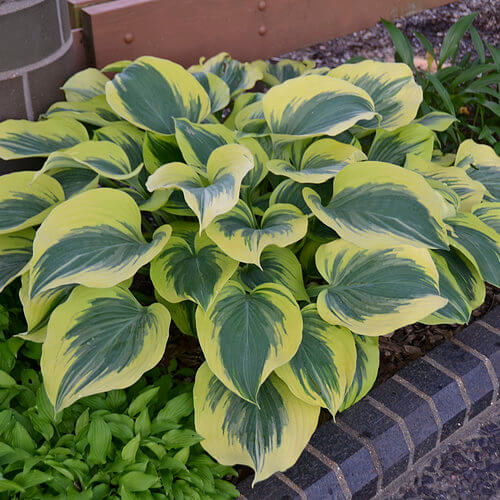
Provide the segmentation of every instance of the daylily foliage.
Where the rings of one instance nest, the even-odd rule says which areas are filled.
[[[195,423],[205,449],[224,465],[239,463],[254,468],[256,482],[293,465],[313,433],[321,406],[335,415],[363,397],[373,384],[378,370],[378,337],[410,323],[465,323],[485,296],[484,280],[500,286],[500,159],[491,148],[468,140],[460,146],[454,166],[444,165],[430,124],[437,114],[446,128],[455,118],[435,109],[428,117],[418,113],[423,94],[406,64],[366,61],[329,69],[295,61],[240,63],[223,53],[187,70],[170,61],[147,56],[105,68],[117,73],[111,81],[96,69],[74,75],[63,87],[68,101],[53,105],[38,123],[10,120],[0,124],[0,158],[47,157],[42,170],[0,176],[0,289],[21,275],[21,298],[29,328],[23,338],[43,343],[42,370],[46,391],[57,413],[81,397],[130,385],[161,359],[173,323],[183,334],[196,335],[207,361],[199,368],[194,389]],[[265,93],[252,91],[259,80],[271,88]]]

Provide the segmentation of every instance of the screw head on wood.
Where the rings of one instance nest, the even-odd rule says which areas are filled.
[[[261,26],[260,26],[258,31],[259,33],[259,35],[264,36],[266,34],[267,30],[267,28],[263,25]]]
[[[264,11],[266,7],[266,2],[263,0],[261,0],[258,4],[258,8],[260,11]]]
[[[124,35],[124,39],[125,43],[129,44],[130,43],[134,40],[134,37],[132,33],[127,33]]]

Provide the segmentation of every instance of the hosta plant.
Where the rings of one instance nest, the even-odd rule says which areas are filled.
[[[41,171],[11,173],[0,178],[0,264],[2,285],[21,275],[20,294],[28,326],[23,338],[43,343],[41,368],[48,397],[57,413],[84,397],[129,386],[162,358],[172,321],[183,334],[197,336],[206,361],[198,369],[194,389],[195,424],[203,447],[223,465],[242,463],[255,469],[255,482],[293,465],[314,431],[321,406],[335,415],[363,397],[375,380],[378,367],[378,337],[410,323],[466,323],[485,295],[484,281],[500,285],[499,192],[500,160],[490,147],[466,140],[453,157],[440,153],[434,129],[450,118],[443,114],[416,121],[423,94],[406,64],[369,61],[328,69],[290,61],[243,64],[223,53],[187,70],[172,62],[148,56],[107,66],[113,80],[93,68],[74,75],[63,87],[67,100],[51,106],[38,122],[7,121],[0,125],[0,156],[5,159],[33,156],[47,157]],[[258,79],[270,87],[266,93],[252,90]]]

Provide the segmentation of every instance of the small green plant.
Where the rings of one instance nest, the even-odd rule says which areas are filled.
[[[127,499],[171,499],[193,498],[228,499],[239,495],[233,485],[222,478],[236,473],[230,468],[217,464],[204,452],[198,443],[202,438],[193,429],[192,383],[182,382],[180,376],[193,375],[177,369],[174,361],[168,371],[156,369],[127,390],[119,390],[87,397],[56,415],[42,385],[37,362],[26,355],[33,356],[30,347],[38,345],[12,338],[0,340],[2,367],[0,374],[0,499],[75,498],[93,500],[118,498]]]
[[[484,281],[500,285],[499,189],[500,161],[492,148],[466,139],[454,156],[436,149],[436,131],[450,125],[456,118],[440,111],[416,119],[423,93],[406,64],[365,61],[332,69],[290,61],[243,64],[222,53],[187,70],[171,61],[150,57],[116,63],[103,70],[117,73],[112,80],[93,68],[74,75],[63,87],[67,101],[52,105],[39,122],[9,121],[0,124],[0,156],[5,159],[32,156],[47,157],[40,172],[18,172],[0,177],[0,266],[5,268],[2,285],[21,275],[20,295],[28,328],[22,338],[43,343],[41,365],[44,387],[57,414],[93,394],[127,388],[162,359],[172,320],[183,333],[196,336],[206,360],[197,371],[194,387],[195,429],[203,438],[200,444],[222,464],[242,463],[255,469],[257,482],[294,464],[313,432],[322,406],[334,415],[361,399],[374,383],[378,367],[378,337],[410,323],[466,323],[485,295]],[[264,93],[251,90],[259,79],[272,87]]]
[[[495,148],[496,153],[500,155],[500,106],[499,102],[500,62],[500,49],[483,42],[479,34],[472,24],[478,13],[474,13],[460,19],[450,28],[445,37],[439,54],[428,39],[420,33],[414,33],[426,51],[428,66],[427,70],[414,67],[414,51],[409,41],[395,25],[387,21],[383,21],[394,43],[397,59],[410,65],[416,74],[416,80],[423,90],[423,102],[421,108],[422,115],[445,110],[456,119],[449,129],[444,128],[448,123],[443,122],[443,129],[438,128],[441,143],[447,148],[447,152],[456,149],[467,137],[488,143]],[[476,52],[469,51],[458,60],[459,43],[468,31]]]

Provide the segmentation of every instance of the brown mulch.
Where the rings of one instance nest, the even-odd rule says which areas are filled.
[[[478,12],[474,24],[483,40],[496,47],[500,41],[500,0],[463,0],[433,9],[429,9],[407,17],[394,21],[396,25],[409,39],[417,55],[424,56],[425,51],[413,33],[418,31],[428,38],[435,48],[439,49],[447,31],[458,19],[473,12]],[[276,58],[270,59],[275,61],[284,58],[291,58],[297,60],[310,59],[316,61],[318,66],[336,67],[354,57],[360,56],[365,58],[386,61],[394,60],[394,49],[390,36],[382,24],[378,23],[374,27],[362,30],[346,36],[337,38],[294,51],[288,53]],[[468,33],[460,45],[459,56],[474,48]]]

